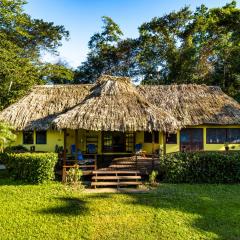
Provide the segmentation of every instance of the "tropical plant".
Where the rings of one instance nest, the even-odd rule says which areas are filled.
[[[3,152],[4,149],[12,143],[13,143],[16,138],[16,136],[13,132],[13,128],[9,125],[5,123],[1,122],[0,123],[0,152]]]
[[[71,168],[67,171],[65,183],[70,186],[75,187],[82,187],[81,178],[83,174],[82,173],[82,172],[81,168],[80,170],[78,165],[73,165],[75,166]]]
[[[154,170],[150,173],[149,178],[149,182],[151,186],[155,186],[156,184],[156,180],[158,175],[158,171]]]

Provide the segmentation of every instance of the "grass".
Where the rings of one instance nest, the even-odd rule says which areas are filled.
[[[240,239],[240,185],[181,185],[161,184],[158,189],[150,193],[142,194],[115,194],[111,193],[101,194],[89,194],[68,190],[59,183],[53,183],[46,185],[26,185],[6,179],[0,179],[0,240],[11,239],[107,239],[175,239],[222,239],[235,240]]]

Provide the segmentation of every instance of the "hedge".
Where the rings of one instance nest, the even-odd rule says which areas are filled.
[[[5,153],[1,155],[1,159],[3,159],[3,163],[5,164],[10,176],[16,179],[22,180],[29,183],[42,183],[54,179],[54,168],[57,162],[58,158],[57,153]]]
[[[184,153],[179,153],[169,154],[161,157],[160,162],[160,176],[164,182],[179,183],[240,183],[240,152],[206,152]]]

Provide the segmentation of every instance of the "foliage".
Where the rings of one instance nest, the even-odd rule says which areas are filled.
[[[9,152],[7,153],[14,152],[29,152],[29,151],[25,146],[21,145],[16,145],[18,146],[9,146],[4,149],[4,152]]]
[[[16,139],[16,135],[13,132],[13,128],[7,124],[2,122],[0,122],[0,151],[2,152],[4,149],[6,147],[12,143]]]
[[[1,240],[16,239],[14,240],[25,239],[99,239],[106,240],[111,239],[128,240],[143,239],[149,240],[158,239],[167,239],[184,240],[188,239],[203,240],[223,239],[234,240],[238,239],[240,235],[239,223],[240,219],[239,211],[240,207],[240,185],[184,185],[162,184],[156,190],[140,194],[135,193],[127,194],[95,193],[97,194],[74,191],[68,191],[59,183],[51,183],[37,186],[22,184],[18,182],[0,178],[0,195],[1,209],[0,214]]]
[[[192,12],[189,7],[185,7],[178,11],[174,11],[160,17],[155,17],[151,21],[143,23],[139,28],[139,37],[132,39],[122,39],[123,34],[118,25],[111,18],[103,17],[104,24],[102,32],[93,35],[89,42],[89,53],[86,61],[80,65],[75,75],[75,82],[93,82],[102,74],[108,74],[132,77],[133,80],[142,80],[142,84],[154,84],[191,83],[213,85],[218,85],[227,93],[239,100],[240,80],[240,34],[239,30],[240,20],[240,10],[237,6],[236,1],[232,1],[224,6],[219,8],[208,9],[205,5],[202,5]]]
[[[1,157],[6,167],[9,172],[10,176],[16,179],[22,180],[26,182],[39,184],[53,179],[54,177],[54,168],[57,162],[58,156],[54,153],[4,153]]]
[[[65,183],[68,185],[75,187],[77,187],[81,186],[81,182],[82,172],[81,168],[80,170],[77,164],[75,167],[71,168],[67,171],[66,179]]]
[[[44,65],[40,60],[41,53],[44,51],[49,51],[56,54],[56,50],[61,44],[61,40],[64,38],[68,38],[69,34],[63,26],[54,25],[52,22],[46,22],[40,19],[34,19],[24,12],[24,5],[27,3],[23,0],[1,0],[0,3],[0,80],[0,109],[14,102],[18,98],[24,95],[28,91],[31,86],[45,82],[46,74],[42,70]]]
[[[136,53],[132,50],[137,46],[137,40],[131,39],[126,39],[122,40],[121,38],[123,34],[118,25],[110,18],[105,16],[102,18],[103,22],[103,27],[102,32],[94,34],[91,38],[89,42],[89,47],[90,51],[86,61],[81,64],[77,70],[75,74],[75,83],[91,83],[95,81],[101,74],[105,74],[123,76],[131,76],[133,71],[135,71],[134,67],[135,65],[135,57]]]
[[[155,185],[156,184],[156,180],[158,175],[158,171],[154,170],[150,173],[149,177],[149,181],[151,185]]]
[[[218,152],[203,152],[187,153],[179,152],[181,153],[168,154],[160,159],[160,166],[161,170],[160,174],[164,182],[181,183],[240,183],[240,152],[229,152],[224,152],[226,153]]]
[[[66,62],[62,61],[58,61],[56,64],[52,64],[48,63],[47,64],[43,64],[41,71],[42,75],[41,78],[45,80],[47,83],[60,84],[64,84],[71,83],[71,82],[73,79],[74,75],[74,71],[70,68]]]

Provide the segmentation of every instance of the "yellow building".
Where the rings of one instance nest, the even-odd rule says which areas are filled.
[[[201,85],[176,85],[136,86],[132,84],[128,78],[105,76],[100,78],[95,85],[47,85],[34,87],[29,94],[4,110],[0,114],[0,119],[7,122],[16,127],[17,139],[14,145],[22,145],[33,151],[42,151],[53,152],[64,147],[69,154],[75,148],[82,152],[87,152],[90,145],[95,147],[96,153],[100,155],[134,155],[137,146],[147,153],[158,152],[164,152],[168,153],[182,151],[223,151],[227,149],[232,150],[240,150],[240,105],[234,100],[222,92],[220,88]]]

